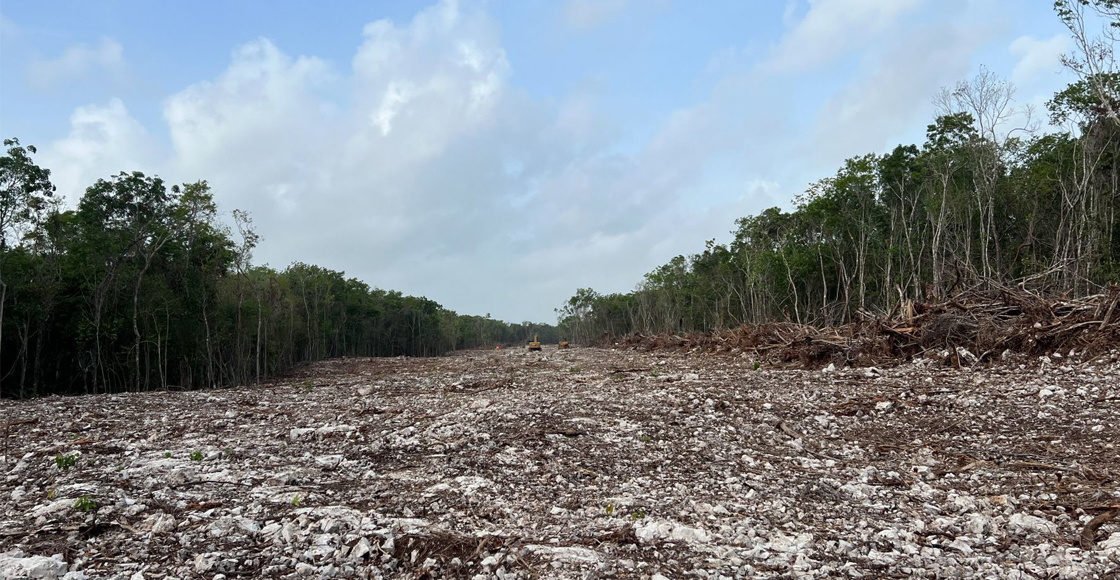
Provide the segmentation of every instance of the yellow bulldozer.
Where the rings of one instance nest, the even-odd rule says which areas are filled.
[[[530,342],[528,346],[528,351],[541,351],[542,349],[541,343],[539,342],[537,333],[536,335],[535,333],[533,341]]]
[[[558,346],[558,350],[567,349],[570,347],[569,341],[560,341]]]

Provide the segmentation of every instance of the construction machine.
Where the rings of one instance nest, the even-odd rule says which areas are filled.
[[[560,341],[558,346],[558,350],[568,349],[570,345],[569,346],[569,341]]]
[[[541,351],[542,349],[541,343],[539,342],[537,333],[536,335],[535,333],[533,341],[530,342],[528,346],[528,351]]]

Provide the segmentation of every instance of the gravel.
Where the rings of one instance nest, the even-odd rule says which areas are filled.
[[[1084,364],[1069,358],[972,370],[921,360],[890,368],[757,369],[749,358],[574,348],[563,351],[468,351],[441,358],[350,359],[319,362],[276,384],[213,391],[140,393],[0,402],[4,477],[0,481],[0,578],[386,578],[407,577],[526,578],[1116,578],[1120,567],[1120,491],[1118,484],[1120,369],[1116,353]]]

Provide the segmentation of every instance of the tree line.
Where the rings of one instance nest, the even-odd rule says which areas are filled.
[[[1066,127],[1063,131],[1041,134],[1030,120],[1030,109],[1016,109],[1012,85],[984,69],[974,78],[944,90],[935,99],[939,114],[928,124],[924,143],[899,146],[885,154],[866,154],[847,159],[835,174],[808,186],[789,211],[775,207],[739,220],[727,245],[708,241],[702,253],[678,256],[647,274],[631,293],[597,294],[593,289],[581,289],[557,310],[562,329],[583,344],[629,333],[681,333],[780,320],[826,326],[890,312],[906,300],[937,300],[962,289],[1014,283],[1054,293],[1087,294],[1120,281],[1120,73],[1085,66],[1083,61],[1100,55],[1101,41],[1082,41],[1094,52],[1078,61],[1087,72],[1046,104],[1052,126]],[[1075,32],[1089,2],[1059,3]],[[1117,2],[1097,2],[1098,8],[1120,12]]]
[[[252,263],[253,252],[260,240],[247,213],[232,211],[232,227],[225,224],[206,181],[169,186],[161,179],[133,171],[99,180],[85,191],[75,208],[66,208],[55,194],[49,171],[33,161],[34,148],[8,138],[0,165],[0,397],[27,397],[48,394],[95,393],[252,384],[277,375],[299,363],[340,356],[431,356],[462,348],[525,343],[537,332],[546,341],[558,340],[556,326],[530,323],[510,324],[484,316],[461,316],[432,300],[374,288],[344,273],[298,262],[281,271]]]

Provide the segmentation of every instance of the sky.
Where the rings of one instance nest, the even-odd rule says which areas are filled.
[[[986,68],[1014,82],[1018,106],[1044,119],[1044,102],[1073,79],[1059,61],[1072,46],[1049,1],[993,0],[539,0],[339,1],[324,3],[266,0],[171,2],[42,0],[0,3],[0,135],[33,145],[71,207],[90,184],[122,171],[139,170],[178,183],[208,180],[223,213],[246,209],[262,238],[254,260],[281,269],[295,260],[341,270],[376,287],[426,296],[459,313],[486,314],[509,321],[555,321],[555,309],[583,286],[605,293],[631,291],[648,272],[677,255],[699,252],[707,239],[728,242],[735,219],[775,206],[786,208],[810,183],[834,173],[848,156],[887,152],[900,143],[920,143],[935,114],[934,94]]]

